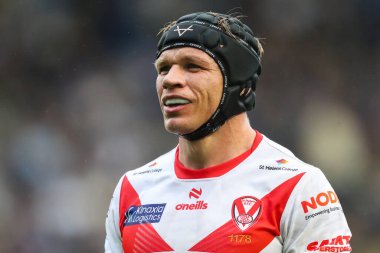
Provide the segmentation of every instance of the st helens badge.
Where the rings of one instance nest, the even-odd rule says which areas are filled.
[[[253,225],[258,218],[260,216],[262,207],[260,206],[262,205],[261,200],[252,196],[244,196],[234,200],[232,207],[232,217],[239,229],[243,231],[247,229]]]

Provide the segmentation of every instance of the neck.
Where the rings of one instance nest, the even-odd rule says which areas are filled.
[[[224,125],[214,133],[199,140],[194,141],[190,141],[183,138],[179,138],[179,160],[186,168],[197,169],[205,168],[217,165],[232,159],[238,156],[251,148],[251,147],[256,135],[255,131],[251,127],[248,118],[244,112],[226,121]]]

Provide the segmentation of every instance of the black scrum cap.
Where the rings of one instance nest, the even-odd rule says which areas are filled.
[[[181,136],[189,140],[196,140],[204,137],[216,131],[229,118],[242,112],[253,109],[255,104],[255,93],[256,83],[261,71],[261,66],[259,42],[254,36],[252,30],[238,19],[234,17],[227,15],[208,12],[199,12],[186,15],[180,18],[168,29],[164,31],[157,45],[157,59],[163,51],[173,48],[180,47],[192,47],[200,49],[212,57],[218,65],[223,75],[223,92],[221,100],[218,107],[211,117],[199,128],[193,132]]]

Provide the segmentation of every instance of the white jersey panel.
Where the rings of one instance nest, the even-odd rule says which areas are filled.
[[[193,174],[185,175],[180,173],[176,167],[176,150],[173,150],[140,168],[126,173],[116,187],[106,222],[107,233],[105,246],[106,252],[134,252],[138,253],[155,252],[251,252],[277,253],[314,252],[332,252],[328,250],[341,250],[336,252],[350,252],[349,241],[351,234],[338,199],[330,184],[320,170],[302,162],[286,149],[258,133],[259,140],[250,154],[230,169],[218,168],[224,172],[219,174]]]
[[[119,224],[119,202],[122,179],[120,179],[114,191],[110,204],[106,219],[106,228],[105,251],[107,253],[122,253],[123,251],[121,243],[121,238]]]

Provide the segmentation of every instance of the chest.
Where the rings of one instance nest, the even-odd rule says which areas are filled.
[[[197,181],[162,180],[159,184],[135,189],[135,200],[125,206],[127,210],[122,210],[121,224],[123,248],[125,252],[273,252],[281,252],[282,244],[280,233],[280,219],[292,188],[271,185],[255,180],[239,180],[231,178]]]

